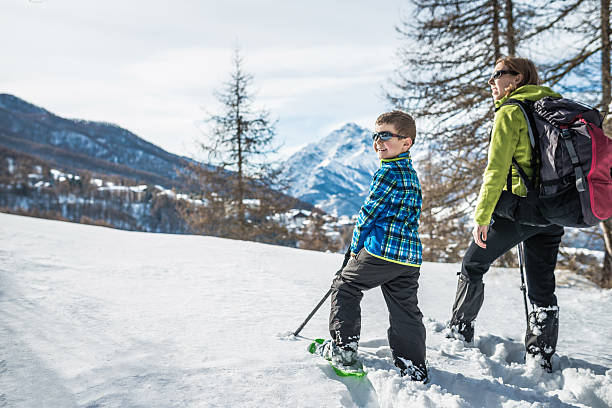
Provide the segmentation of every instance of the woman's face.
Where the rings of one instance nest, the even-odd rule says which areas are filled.
[[[490,86],[494,100],[498,100],[504,97],[508,88],[512,86],[516,88],[522,79],[522,74],[503,73],[496,79],[492,77],[487,81]],[[494,73],[500,71],[509,71],[509,69],[502,64],[504,63],[498,63],[494,69]]]

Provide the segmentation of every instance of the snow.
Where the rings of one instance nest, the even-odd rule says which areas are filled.
[[[260,199],[243,199],[243,204],[244,204],[251,207],[256,207],[260,206],[261,202]]]
[[[612,354],[608,343],[612,340],[611,292],[583,284],[565,273],[559,288],[560,336],[552,374],[544,373],[531,358],[525,365],[522,340],[526,324],[517,269],[492,269],[486,276],[486,300],[476,325],[476,339],[472,345],[443,337],[455,293],[457,264],[424,263],[421,272],[419,299],[427,331],[427,356],[431,379],[429,384],[414,383],[400,377],[391,362],[386,335],[388,316],[380,290],[367,291],[362,302],[363,324],[360,357],[368,374],[364,379],[336,377],[328,363],[306,352],[307,342],[290,335],[323,296],[343,256],[212,237],[142,233],[0,214],[0,360],[0,407],[450,407],[612,407]],[[301,333],[308,337],[327,337],[327,302]]]
[[[14,174],[15,170],[15,162],[13,158],[9,157],[6,158],[8,166],[8,170],[9,174]]]
[[[56,169],[50,169],[50,172],[54,180],[59,180],[57,181],[63,182],[70,179],[71,180],[80,180],[80,176],[69,174],[64,173]]]
[[[604,251],[592,250],[583,248],[579,248],[563,247],[564,252],[568,254],[575,255],[587,255],[595,257],[599,262],[603,262],[604,256],[605,256],[605,252]]]
[[[102,182],[98,187],[98,191],[111,191],[122,192],[126,191],[137,192],[142,192],[146,191],[148,187],[147,185],[127,186],[117,186],[110,182],[107,182],[107,186],[105,187],[101,186]],[[96,184],[98,184],[97,181]]]
[[[57,179],[66,175],[60,171],[56,169],[50,169],[50,173],[52,174],[53,179]]]

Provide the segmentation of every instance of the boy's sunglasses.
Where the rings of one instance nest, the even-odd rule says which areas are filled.
[[[406,138],[407,137],[403,136],[386,131],[381,131],[383,132],[374,132],[372,135],[373,141],[377,141],[379,139],[383,141],[385,141],[389,140],[394,137],[402,138]]]
[[[518,75],[519,73],[515,71],[509,70],[497,70],[496,72],[495,70],[491,76],[491,79],[498,79],[505,74]]]

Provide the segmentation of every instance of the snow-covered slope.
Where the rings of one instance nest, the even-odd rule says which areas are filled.
[[[302,200],[316,205],[331,214],[352,216],[357,213],[367,194],[373,173],[379,167],[380,163],[372,149],[370,131],[355,124],[350,123],[334,131],[317,143],[310,144],[294,154],[284,164],[285,174],[289,181],[291,186],[289,194]]]
[[[421,269],[420,305],[425,317],[430,384],[415,384],[401,378],[392,365],[386,335],[388,316],[380,290],[367,291],[362,304],[363,322],[361,357],[368,372],[365,380],[337,378],[327,363],[305,351],[306,343],[290,336],[326,291],[343,256],[211,237],[141,233],[0,214],[0,406],[7,407],[488,407],[608,407],[612,405],[612,318],[609,314],[612,291],[598,289],[570,275],[559,274],[560,336],[554,374],[547,374],[523,363],[524,314],[517,270],[493,270],[485,277],[487,295],[477,326],[476,347],[467,347],[461,341],[445,339],[442,333],[454,297],[457,265],[425,263]],[[327,303],[303,330],[303,336],[327,336]]]

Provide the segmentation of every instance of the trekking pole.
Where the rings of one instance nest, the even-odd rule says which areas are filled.
[[[524,269],[523,259],[524,259],[523,247],[523,243],[521,241],[518,246],[518,257],[519,265],[521,280],[521,284],[520,288],[523,293],[525,312],[526,319],[527,329],[529,329],[529,315],[528,308],[526,291],[526,287],[523,269]]]
[[[297,329],[292,335],[297,336],[304,327],[330,295],[332,291],[331,287],[328,291],[304,321]],[[346,254],[341,268],[337,271],[335,275],[339,275],[342,271],[348,262],[350,258],[351,253],[350,246]]]

